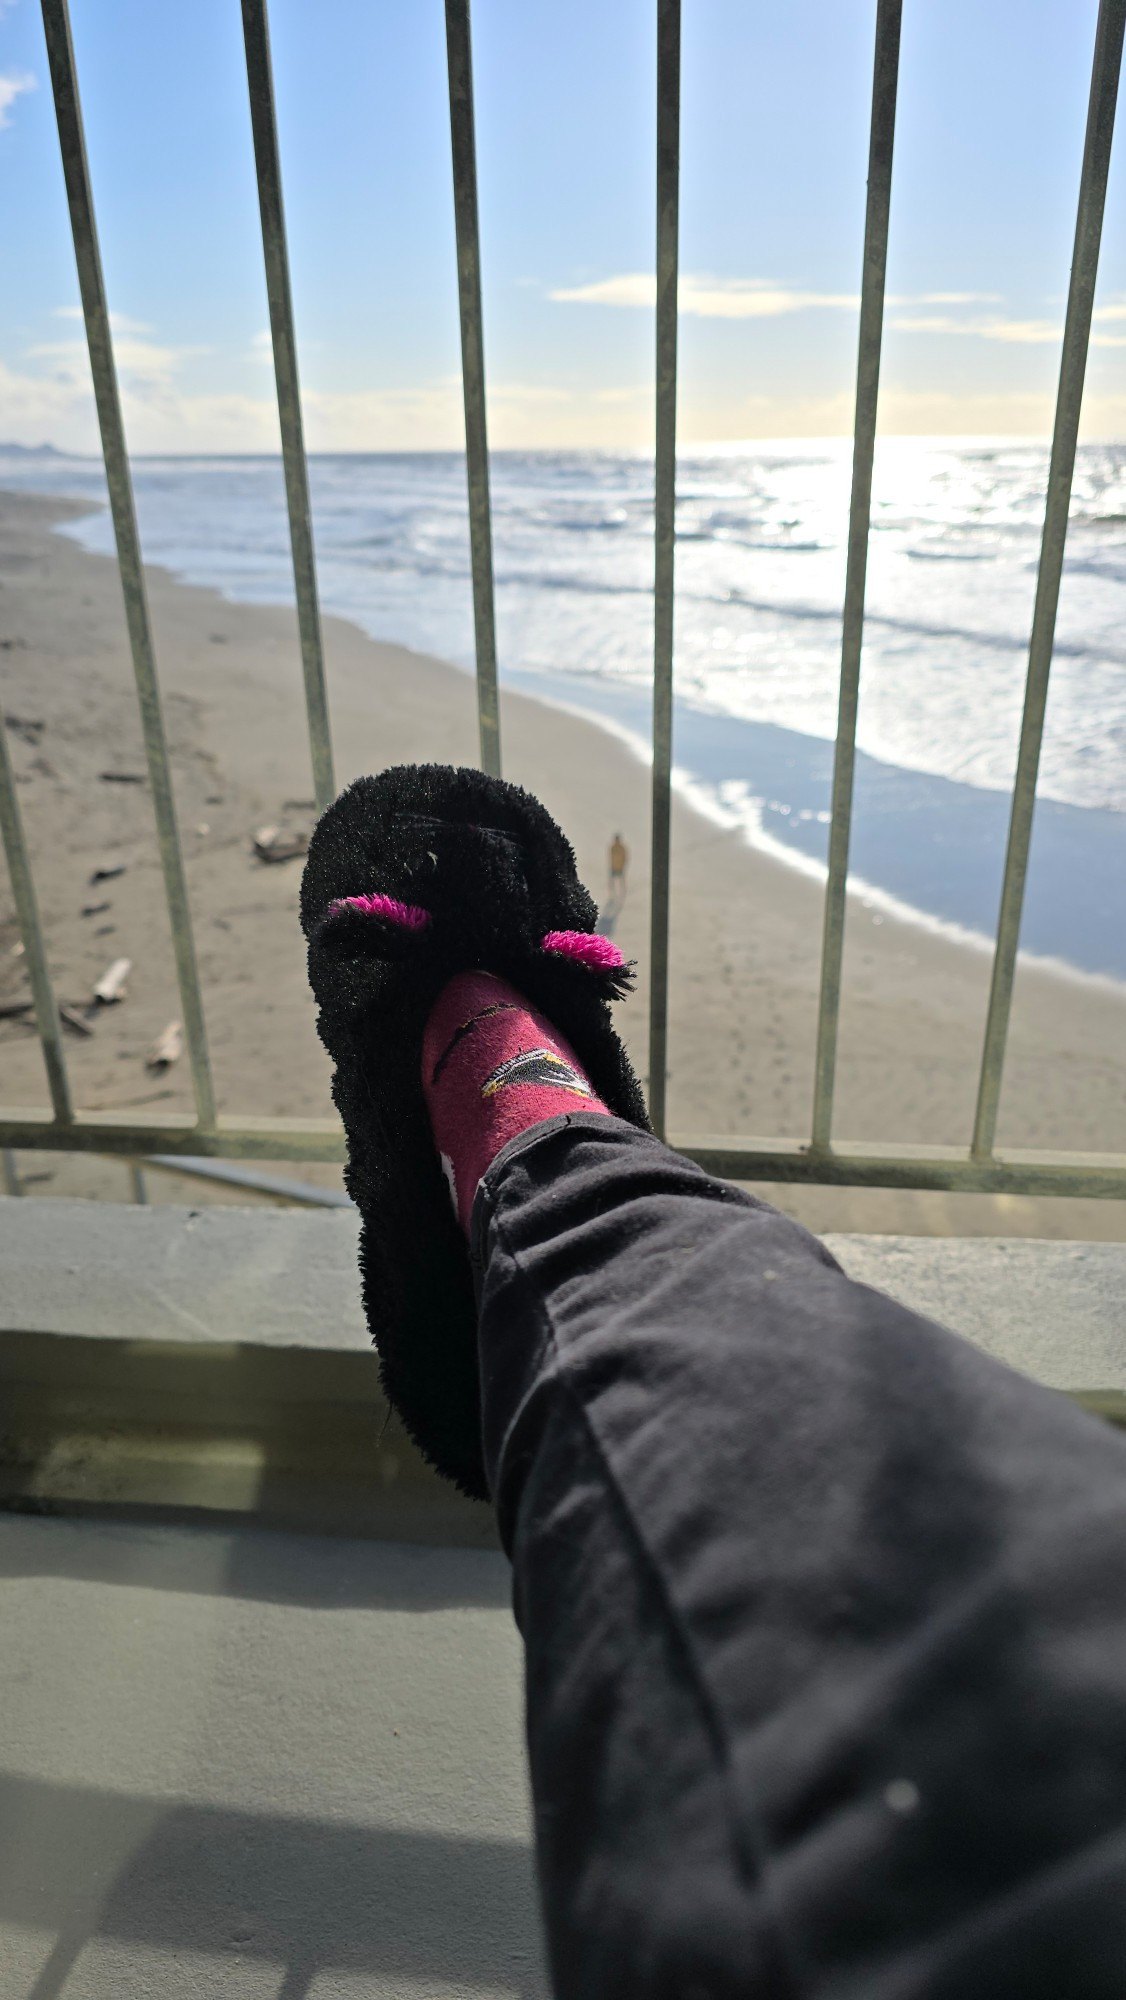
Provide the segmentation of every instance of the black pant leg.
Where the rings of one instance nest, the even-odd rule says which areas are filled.
[[[797,1994],[838,2000],[1121,2000],[1126,1991],[1126,1444],[1107,1427],[841,1272],[826,1250],[790,1219],[718,1182],[628,1125],[579,1114],[524,1134],[489,1169],[475,1213],[486,1456],[527,1652],[527,1720],[539,1863],[551,1962],[560,2000],[705,2000]]]

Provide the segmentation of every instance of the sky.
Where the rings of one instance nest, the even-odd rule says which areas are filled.
[[[851,428],[875,0],[683,0],[680,441],[845,435]],[[1096,0],[905,0],[880,421],[886,434],[1049,436],[1093,47]],[[653,0],[474,0],[473,23],[490,441],[495,448],[652,448],[655,11]],[[307,442],[312,450],[457,449],[463,438],[442,0],[270,0],[270,20]],[[275,451],[278,439],[238,0],[72,0],[72,27],[129,442],[136,453]],[[91,452],[98,444],[40,18],[34,0],[0,1],[0,439]],[[1113,161],[1082,432],[1126,439],[1126,161],[1120,140]]]

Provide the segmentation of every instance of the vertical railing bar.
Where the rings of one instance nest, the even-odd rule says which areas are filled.
[[[50,973],[34,881],[18,799],[4,716],[0,711],[0,826],[23,943],[38,1031],[55,1119],[62,1125],[72,1122],[73,1109],[62,1045],[60,1018]]]
[[[0,1153],[0,1159],[5,1195],[10,1198],[21,1197],[23,1192],[15,1151],[5,1148]]]
[[[859,330],[852,483],[842,633],[842,657],[823,930],[811,1144],[817,1150],[830,1144],[837,1055],[863,625],[881,355],[900,40],[902,0],[878,0]]]
[[[648,1103],[653,1129],[663,1137],[666,1125],[670,890],[677,383],[681,0],[657,0],[656,327],[653,738],[651,828],[650,982]]]
[[[167,900],[198,1118],[205,1127],[214,1124],[215,1105],[182,855],[180,845],[133,498],[86,153],[67,0],[42,0],[42,12],[97,412]]]
[[[469,0],[447,0],[445,5],[463,386],[481,768],[490,775],[501,775],[501,750],[496,649],[492,531],[487,434],[480,251]]]
[[[1069,287],[1021,729],[971,1149],[974,1159],[989,1157],[995,1137],[1028,864],[1037,781],[1064,554],[1126,22],[1126,0],[1100,0]]]
[[[322,811],[335,797],[335,788],[307,464],[300,397],[297,353],[282,189],[266,0],[241,0],[249,95],[270,321],[312,771],[317,805]]]

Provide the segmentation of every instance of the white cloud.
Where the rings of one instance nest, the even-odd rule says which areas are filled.
[[[972,330],[947,316],[935,315],[914,315],[905,318],[899,317],[891,319],[889,325],[895,331],[931,333],[950,332],[965,333]]]
[[[963,321],[946,315],[912,315],[891,319],[890,325],[894,331],[964,336],[1018,345],[1058,345],[1062,339],[1062,323],[1058,321],[1011,318],[995,318]],[[1114,348],[1126,346],[1126,334],[1109,334],[1094,330],[1089,338],[1091,347]],[[1126,318],[1126,307],[1108,307],[1095,312],[1095,320]]]
[[[583,286],[551,290],[548,295],[551,300],[556,302],[605,304],[620,307],[653,307],[656,297],[656,275],[649,273],[636,273],[610,278]]]
[[[909,390],[891,381],[882,389],[879,402],[879,430],[882,437],[1026,437],[1047,441],[1051,436],[1054,417],[1054,394],[1017,392],[968,394]],[[737,404],[708,406],[686,396],[682,404],[678,428],[683,445],[734,439],[823,438],[850,436],[853,427],[854,399],[844,390],[837,395],[818,398],[752,396]],[[1126,395],[1086,395],[1079,430],[1083,441],[1126,439]]]
[[[652,384],[594,390],[513,382],[489,388],[490,439],[495,448],[591,446],[646,450],[652,447]],[[302,397],[310,451],[459,449],[464,437],[460,383],[451,378],[400,390],[346,392],[310,389]],[[123,403],[128,444],[136,454],[276,452],[279,448],[276,402],[272,395],[186,394],[167,384],[157,390],[123,382]],[[1053,416],[1052,394],[951,394],[901,389],[889,381],[880,398],[880,433],[889,436],[1050,436]],[[760,395],[734,400],[697,394],[686,386],[679,422],[683,446],[720,440],[848,436],[853,426],[853,397],[848,391],[818,399]],[[98,453],[98,435],[89,383],[73,375],[17,373],[0,363],[0,438],[31,444],[50,442],[72,450]],[[1126,395],[1086,397],[1081,435],[1090,438],[1126,438]]]
[[[1015,344],[1055,344],[1060,340],[1062,332],[1059,322],[1041,320],[1012,318],[1004,319],[999,318],[986,321],[964,330],[989,340]]]
[[[203,350],[162,346],[140,338],[120,337],[114,339],[113,347],[117,370],[122,383],[129,383],[135,388],[153,389],[169,385],[184,359]],[[76,340],[40,344],[27,349],[28,357],[53,362],[57,378],[82,383],[89,382],[88,350],[84,342]]]
[[[1120,299],[1095,309],[1092,316],[1094,324],[1126,320],[1126,301]],[[1126,334],[1112,334],[1095,331],[1091,337],[1091,345],[1098,347],[1126,347]]]
[[[177,371],[189,351],[136,340],[116,341],[125,431],[130,449],[137,454],[277,451],[280,444],[276,395],[188,391],[181,384]],[[400,389],[346,391],[306,387],[301,396],[309,451],[457,449],[465,437],[460,377],[452,376]],[[652,390],[586,390],[516,381],[489,385],[490,440],[497,449],[534,443],[565,446],[580,436],[599,441],[609,428],[607,442],[646,443],[652,408]],[[99,445],[87,354],[82,341],[51,343],[32,352],[23,370],[0,364],[0,439],[27,444],[51,442],[63,449],[97,453]]]
[[[0,72],[0,130],[10,123],[9,112],[18,97],[36,89],[38,84],[35,76],[28,72],[18,71]]]
[[[166,349],[131,356],[121,366],[121,397],[128,443],[134,452],[273,451],[279,447],[276,405],[272,400],[232,395],[187,395],[175,386],[175,360]],[[33,445],[44,441],[80,453],[98,453],[99,439],[87,358],[81,344],[75,343],[42,358],[54,364],[39,371],[13,369],[0,361],[0,439]]]
[[[677,290],[680,314],[709,318],[736,319],[772,317],[814,308],[857,308],[858,295],[793,290],[767,280],[732,280],[682,276]],[[575,287],[550,290],[549,297],[555,302],[598,304],[619,307],[654,307],[656,299],[656,279],[653,273],[629,273]]]
[[[933,314],[893,318],[889,324],[894,330],[904,332],[951,334],[1019,344],[1042,344],[1056,342],[1062,337],[1060,323],[1051,321],[994,318],[982,321],[959,320],[948,315]]]
[[[119,334],[115,342],[127,439],[136,454],[276,452],[280,441],[272,384],[253,394],[200,391],[185,386],[184,363],[196,350],[161,344],[138,333]],[[599,446],[651,450],[653,429],[653,384],[515,381],[489,384],[489,429],[494,448]],[[315,451],[458,449],[464,437],[460,378],[454,374],[403,388],[345,390],[307,385],[302,399],[308,448]],[[0,364],[0,439],[96,453],[98,438],[85,342],[76,337],[35,348],[20,369]],[[854,418],[850,389],[820,397],[761,394],[738,398],[687,379],[682,386],[680,432],[684,445],[740,438],[821,437],[849,435]],[[879,405],[883,435],[1049,435],[1052,421],[1051,393],[976,394],[908,391],[888,378]],[[1058,327],[1033,321],[975,320],[936,314],[919,317],[940,329],[1002,339],[1058,338]],[[1126,396],[1091,395],[1084,405],[1083,433],[1091,437],[1126,437]],[[1124,344],[1126,334],[1097,335],[1109,344]]]
[[[885,302],[889,307],[938,305],[955,306],[1000,303],[1001,295],[994,293],[956,292],[944,292],[938,291],[909,295],[888,295]]]
[[[914,315],[893,318],[889,323],[894,330],[905,332],[954,334],[1022,344],[1041,344],[1059,341],[1061,330],[1059,322],[1007,319],[992,319],[984,321],[970,321],[939,314]]]
[[[696,276],[680,277],[678,305],[682,315],[727,319],[765,318],[822,308],[856,310],[859,305],[859,295],[794,288],[766,279],[718,279]],[[652,273],[634,272],[574,287],[556,288],[547,294],[552,301],[626,307],[654,307],[657,281]],[[952,291],[890,296],[888,306],[965,306],[1000,303],[998,294]]]
[[[111,330],[116,334],[148,335],[153,331],[151,324],[141,322],[123,314],[111,311],[110,320]],[[77,321],[83,321],[83,312],[80,305],[70,305],[52,309],[52,317]]]
[[[1054,393],[990,392],[967,395],[898,390],[893,384],[880,398],[880,429],[884,434],[907,436],[1028,436],[1047,440],[1051,437],[1055,410]],[[1126,395],[1086,394],[1083,405],[1079,436],[1085,440],[1117,440],[1126,438]]]

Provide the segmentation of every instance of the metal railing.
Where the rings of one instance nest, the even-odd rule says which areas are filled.
[[[972,1141],[965,1148],[834,1142],[832,1134],[871,493],[879,391],[902,0],[878,0],[858,350],[852,487],[810,1139],[679,1138],[690,1156],[718,1174],[739,1179],[970,1191],[1126,1196],[1126,1156],[997,1151],[995,1139],[1126,19],[1126,0],[1100,0],[1027,681]],[[197,1117],[130,1119],[75,1109],[67,1078],[59,1019],[4,727],[0,726],[0,821],[32,988],[51,1109],[0,1111],[0,1145],[139,1155],[337,1162],[344,1157],[343,1134],[337,1122],[298,1119],[217,1118],[105,293],[66,0],[41,0],[66,188],[182,1006],[188,1041]],[[656,412],[649,1103],[657,1130],[666,1129],[675,560],[680,0],[657,0]],[[335,791],[265,1],[241,0],[303,674],[316,801],[323,807]],[[501,772],[469,0],[445,0],[480,748],[483,768]]]

